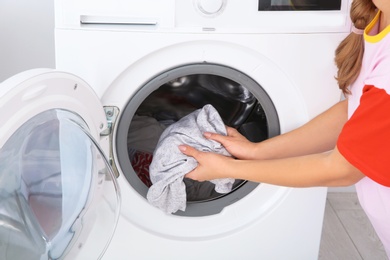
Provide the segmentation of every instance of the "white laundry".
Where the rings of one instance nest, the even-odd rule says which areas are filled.
[[[199,150],[204,151],[219,153],[227,156],[231,156],[221,144],[215,141],[204,138],[203,132],[213,132],[226,135],[226,128],[220,116],[214,107],[210,105],[206,105],[201,109],[199,109],[184,117],[177,122],[168,127],[161,136],[153,155],[153,159],[149,170],[151,179],[153,184],[149,189],[147,196],[148,201],[153,205],[161,209],[167,213],[173,213],[179,210],[185,211],[186,205],[186,187],[183,181],[184,175],[196,168],[197,162],[194,158],[185,155],[177,148],[181,144],[188,144]],[[219,193],[227,193],[231,191],[235,179],[219,179],[211,181],[215,184],[215,190]]]

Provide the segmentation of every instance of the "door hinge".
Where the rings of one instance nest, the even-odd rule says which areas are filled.
[[[107,128],[100,133],[100,136],[104,136],[102,137],[108,136],[109,140],[109,162],[115,173],[116,177],[119,177],[119,172],[116,165],[114,158],[113,147],[113,132],[117,118],[119,114],[119,109],[120,108],[116,107],[106,106],[108,107],[104,107],[105,115],[106,113],[107,124]]]

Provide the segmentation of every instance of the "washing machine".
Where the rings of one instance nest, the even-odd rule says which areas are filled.
[[[0,104],[13,114],[2,114],[1,143],[1,158],[18,158],[13,160],[26,164],[5,164],[18,177],[6,182],[15,183],[14,187],[2,188],[10,194],[19,194],[9,205],[19,205],[20,198],[24,198],[24,206],[18,206],[19,211],[28,210],[28,219],[22,213],[11,219],[26,227],[27,241],[34,241],[32,233],[41,239],[41,257],[76,259],[213,259],[317,259],[319,248],[327,188],[290,188],[236,179],[230,194],[217,194],[210,183],[185,180],[186,190],[196,189],[203,192],[187,193],[186,210],[167,214],[150,204],[146,199],[150,181],[148,167],[161,131],[184,116],[210,103],[216,108],[225,124],[236,128],[251,141],[258,142],[297,128],[340,100],[340,95],[335,78],[334,51],[339,43],[350,31],[349,11],[350,0],[309,0],[305,1],[261,0],[236,1],[232,0],[107,0],[55,0],[55,17],[56,70],[35,70],[26,72],[5,82],[7,87],[1,89]],[[46,194],[44,187],[56,184],[52,196],[63,199],[62,206],[52,208],[56,200],[37,205],[23,186],[26,166],[41,169],[27,179],[31,185],[40,187],[38,194]],[[48,218],[39,210],[46,207],[68,221],[58,221],[51,224],[56,232],[45,226]],[[54,181],[50,175],[58,172],[67,177]],[[6,240],[15,252],[16,238]],[[41,156],[47,164],[39,164]]]

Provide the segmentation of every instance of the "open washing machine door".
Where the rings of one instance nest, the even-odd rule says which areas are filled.
[[[112,237],[118,220],[120,204],[119,190],[114,173],[107,160],[104,148],[108,140],[100,135],[107,127],[102,105],[96,95],[84,81],[70,74],[44,69],[39,69],[21,73],[0,84],[0,107],[2,108],[0,134],[0,259],[100,259]]]

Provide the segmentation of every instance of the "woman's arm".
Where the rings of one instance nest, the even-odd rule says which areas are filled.
[[[228,136],[225,136],[206,132],[205,137],[219,142],[235,157],[241,159],[273,159],[304,155],[328,151],[335,147],[336,142],[343,126],[347,120],[347,99],[338,103],[326,111],[316,117],[304,125],[292,131],[258,143],[252,143],[247,140],[233,128],[228,128]]]
[[[365,176],[341,155],[336,146],[337,139],[347,119],[347,100],[340,102],[301,127],[288,133],[272,138],[257,144],[251,143],[236,131],[230,128],[227,136],[207,133],[205,137],[222,143],[228,151],[241,160],[236,160],[232,158],[211,153],[204,153],[185,145],[178,147],[184,154],[194,157],[199,163],[198,167],[185,176],[200,181],[222,178],[234,178],[285,186],[296,187],[329,186],[347,186],[355,183]]]

